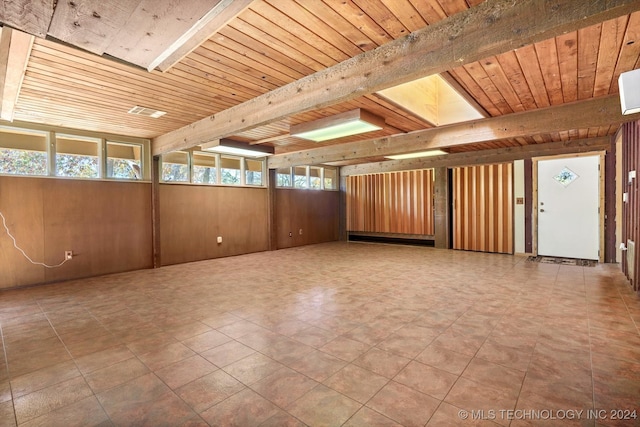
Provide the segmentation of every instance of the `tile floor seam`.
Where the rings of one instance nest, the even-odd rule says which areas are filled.
[[[451,386],[444,397],[442,399],[438,407],[444,402],[460,379],[463,378],[463,374],[477,355],[481,348],[486,343],[488,339],[491,334],[495,329],[500,322],[506,315],[507,309],[505,312],[500,318],[500,320],[496,321],[496,324],[487,335],[482,343],[478,348],[465,367],[460,373],[457,378]],[[517,397],[514,403],[514,408],[517,407]],[[448,330],[455,322],[455,321],[447,328]],[[523,378],[521,385],[521,388],[524,383],[524,379]],[[491,363],[495,363],[496,362],[487,361]],[[458,319],[463,316],[462,315],[458,317]],[[503,366],[503,365],[496,363],[498,365]],[[471,310],[470,307],[467,311]],[[513,305],[513,301],[512,303],[509,305]],[[487,359],[482,359],[485,360]],[[518,395],[519,397],[519,392]],[[434,413],[435,415],[435,410]]]
[[[109,420],[113,422],[107,411],[106,411],[97,395],[89,385],[85,376],[85,375],[80,368],[77,363],[76,358],[72,355],[67,346],[59,335],[57,330],[54,327],[49,317],[43,309],[43,312],[52,329],[54,330],[59,340],[62,344],[69,355],[74,364],[76,368],[80,373],[86,386],[91,392],[91,396],[93,396],[100,406],[102,410]],[[78,401],[75,401],[68,404],[56,409],[56,410],[64,408],[66,406],[70,406]],[[41,303],[37,303],[41,309],[42,309]],[[44,413],[43,416],[47,416]],[[50,413],[54,411],[50,411]],[[17,410],[16,415],[17,417]]]
[[[15,426],[18,426],[17,413],[15,406],[15,402],[13,388],[11,382],[11,374],[9,370],[9,360],[7,354],[7,348],[5,342],[2,322],[0,322],[0,343],[2,346],[4,361],[4,367],[7,373],[7,381],[9,385],[9,390],[11,397],[11,405],[13,409],[13,415]]]

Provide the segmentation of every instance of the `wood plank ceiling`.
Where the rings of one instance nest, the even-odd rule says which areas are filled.
[[[219,1],[176,1],[77,0],[57,2],[49,21],[39,12],[40,2],[24,1],[0,2],[0,22],[37,35],[32,23],[44,21],[49,37],[35,40],[14,115],[14,120],[147,138],[157,137],[262,95],[483,3],[479,0],[256,0],[166,72],[140,68],[152,62],[158,50],[151,52],[147,33],[165,33],[164,47]],[[636,12],[449,70],[444,76],[492,117],[533,110],[616,93],[619,73],[640,67],[640,12]],[[373,93],[345,102],[313,110],[233,135],[233,139],[276,146],[277,154],[317,148],[320,144],[288,136],[289,126],[360,107],[386,118],[385,129],[362,136],[323,142],[323,146],[429,129],[430,125]],[[611,135],[618,129],[617,125],[571,129],[449,148],[453,152],[526,145]],[[135,105],[166,111],[166,115],[158,119],[126,114]],[[100,46],[88,46],[83,35],[108,31],[109,39]],[[156,16],[182,24],[160,26],[154,22]],[[102,56],[72,46],[82,46]],[[372,157],[349,162],[378,160]],[[72,30],[80,26],[85,33]],[[189,12],[188,18],[180,10]]]

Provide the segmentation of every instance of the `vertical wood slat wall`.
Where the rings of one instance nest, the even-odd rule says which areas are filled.
[[[347,177],[347,231],[430,235],[434,234],[434,219],[433,204],[434,188],[433,173],[430,169],[351,176]]]
[[[507,253],[513,253],[513,164],[509,163],[453,168],[453,198],[454,204],[453,227],[453,248],[457,249],[488,252]]]
[[[622,242],[626,244],[628,239],[636,243],[636,248],[640,240],[640,194],[639,190],[640,170],[640,121],[624,123],[622,130],[623,134],[623,141],[622,146],[623,152],[622,156],[623,160],[622,171],[622,189],[623,193],[627,193],[627,202],[623,202],[622,222]],[[633,269],[635,276],[632,281],[633,290],[640,291],[640,257],[638,249],[636,249]],[[625,275],[631,280],[627,258],[627,253],[623,253],[622,258],[622,269]],[[628,175],[629,171],[636,171],[636,177],[630,184],[628,180]]]

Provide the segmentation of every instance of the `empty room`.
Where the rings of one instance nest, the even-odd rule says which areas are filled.
[[[640,1],[626,0],[0,0],[0,427],[33,426],[640,426],[640,257],[634,247],[640,236]]]

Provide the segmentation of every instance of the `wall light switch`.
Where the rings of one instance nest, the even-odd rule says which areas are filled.
[[[222,236],[218,236],[217,239],[217,243],[220,244],[222,243]]]
[[[636,177],[636,171],[634,170],[630,171],[629,171],[628,175],[628,179],[629,183],[632,183],[633,179],[637,178]]]
[[[623,193],[622,198],[624,203],[628,202],[628,193]]]

